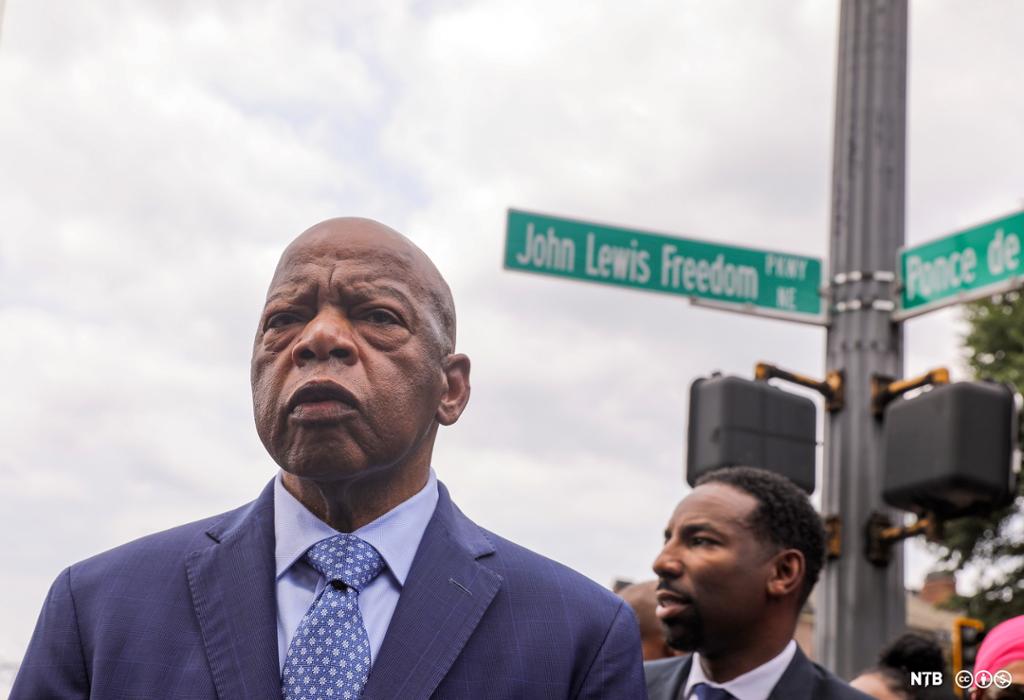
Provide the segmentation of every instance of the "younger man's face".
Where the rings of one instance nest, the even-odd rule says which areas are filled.
[[[767,583],[770,576],[772,548],[750,528],[749,522],[758,502],[751,495],[726,484],[710,483],[699,486],[680,502],[671,517],[665,531],[665,545],[652,566],[659,578],[657,615],[665,629],[669,646],[684,651],[698,651],[710,658],[741,643],[746,636],[756,633],[756,625],[768,601]]]

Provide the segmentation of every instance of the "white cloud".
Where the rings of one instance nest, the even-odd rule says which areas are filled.
[[[687,389],[691,379],[716,369],[748,376],[759,359],[823,375],[822,330],[692,308],[680,299],[501,271],[505,208],[510,206],[822,257],[826,254],[837,5],[819,2],[566,3],[472,3],[100,2],[70,5],[16,0],[7,4],[0,54],[0,142],[4,229],[0,239],[0,320],[7,332],[0,348],[6,401],[0,403],[0,534],[12,573],[4,577],[12,593],[0,607],[0,656],[20,655],[47,585],[63,565],[147,532],[222,510],[252,497],[274,470],[252,430],[247,383],[249,346],[275,256],[294,234],[323,217],[351,213],[377,217],[413,236],[450,279],[460,310],[460,346],[474,358],[473,398],[465,418],[440,436],[435,464],[467,512],[499,533],[567,562],[604,584],[614,576],[646,577],[666,517],[681,489]],[[1024,61],[1018,49],[1019,5],[992,1],[965,14],[957,3],[936,1],[912,6],[907,239],[920,242],[1021,206],[1024,100],[1014,83]],[[957,355],[956,313],[942,312],[907,324],[907,372],[953,363]],[[19,536],[28,530],[48,544],[43,550]]]

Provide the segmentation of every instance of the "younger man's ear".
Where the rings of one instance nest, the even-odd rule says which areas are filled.
[[[786,549],[775,555],[770,563],[771,569],[770,576],[767,584],[769,595],[773,597],[786,597],[801,587],[805,576],[806,566],[803,553],[795,549]]]

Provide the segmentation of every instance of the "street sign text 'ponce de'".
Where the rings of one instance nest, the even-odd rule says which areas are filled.
[[[899,264],[902,286],[900,297],[901,315],[905,317],[947,305],[984,297],[1018,286],[1024,272],[1024,252],[1021,239],[1024,234],[1024,211],[901,251]]]
[[[822,315],[822,303],[819,293],[822,270],[821,260],[814,258],[717,244],[509,209],[508,214],[505,259],[506,268],[694,297],[744,308],[812,320]]]

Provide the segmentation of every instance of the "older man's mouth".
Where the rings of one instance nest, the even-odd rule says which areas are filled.
[[[358,410],[358,402],[349,390],[337,383],[329,380],[315,380],[306,383],[294,392],[288,403],[288,410],[291,418],[301,423],[329,423],[338,421]]]

